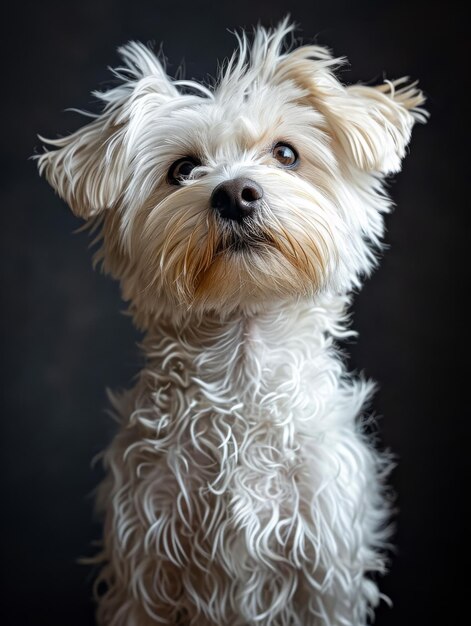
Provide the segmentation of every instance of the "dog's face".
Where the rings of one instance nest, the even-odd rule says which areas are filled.
[[[146,48],[133,42],[121,50],[127,67],[116,72],[124,83],[99,96],[106,104],[103,114],[68,138],[48,142],[58,148],[39,157],[39,168],[76,213],[94,224],[99,220],[103,238],[102,258],[106,269],[121,280],[124,294],[144,325],[149,316],[166,309],[202,312],[212,310],[227,313],[236,309],[254,310],[276,300],[313,296],[322,291],[347,292],[372,265],[371,244],[377,245],[382,233],[382,214],[389,206],[381,185],[382,176],[398,171],[415,120],[424,118],[418,107],[423,101],[421,93],[413,86],[398,88],[399,81],[374,88],[362,86],[343,87],[331,71],[340,61],[332,59],[325,49],[308,45],[283,54],[280,47],[290,28],[285,23],[271,33],[259,28],[250,49],[244,36],[240,41],[240,50],[227,65],[213,90],[189,81],[170,81],[156,57]]]

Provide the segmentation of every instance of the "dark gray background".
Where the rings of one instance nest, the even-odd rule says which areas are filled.
[[[124,314],[117,286],[91,269],[87,235],[71,235],[80,224],[35,172],[35,166],[28,158],[39,144],[36,132],[49,137],[69,132],[82,123],[76,114],[63,112],[66,107],[96,108],[89,92],[111,78],[105,66],[117,64],[116,47],[130,39],[163,43],[171,74],[185,58],[186,76],[201,79],[216,72],[216,61],[230,53],[235,41],[226,28],[276,23],[288,10],[301,27],[300,34],[350,58],[351,70],[342,75],[349,82],[407,75],[420,79],[432,115],[429,125],[415,129],[409,156],[391,191],[398,208],[388,220],[387,250],[380,268],[356,299],[353,322],[360,335],[348,348],[351,365],[380,382],[372,408],[379,417],[380,442],[397,453],[399,464],[393,475],[398,507],[397,552],[382,588],[395,602],[392,610],[384,606],[378,611],[378,626],[463,623],[467,598],[457,591],[464,575],[457,569],[466,549],[464,502],[469,496],[469,466],[464,371],[467,355],[466,307],[460,297],[468,288],[464,249],[468,231],[467,208],[469,104],[466,99],[467,22],[452,3],[381,1],[239,1],[226,4],[182,1],[166,2],[142,0],[62,2],[47,1],[12,5],[3,16],[1,189],[3,390],[1,500],[2,622],[16,625],[83,626],[92,624],[91,569],[76,563],[77,557],[92,554],[91,542],[99,536],[99,526],[92,523],[92,491],[101,474],[90,467],[90,459],[106,445],[114,428],[106,413],[105,387],[125,387],[139,368],[138,335]]]

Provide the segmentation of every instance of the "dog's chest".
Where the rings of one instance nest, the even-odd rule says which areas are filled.
[[[313,444],[322,439],[329,422],[329,411],[338,390],[337,364],[330,354],[322,334],[296,337],[286,346],[277,332],[236,325],[216,340],[209,332],[206,341],[193,349],[189,338],[182,337],[179,342],[164,336],[151,352],[153,363],[144,373],[134,399],[133,426],[126,437],[133,465],[140,470],[135,477],[138,490],[149,498],[144,513],[148,525],[147,538],[161,557],[178,563],[199,561],[193,550],[197,546],[203,561],[216,558],[215,543],[231,545],[231,553],[247,558],[247,542],[256,542],[259,536],[273,550],[286,553],[297,528],[302,528],[309,513],[303,510],[315,486],[313,477],[309,475]],[[170,543],[165,537],[179,538]]]

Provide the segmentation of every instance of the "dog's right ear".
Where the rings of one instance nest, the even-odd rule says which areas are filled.
[[[69,136],[52,140],[39,138],[53,148],[36,157],[40,174],[44,176],[55,190],[69,205],[76,215],[86,219],[116,205],[121,197],[130,173],[130,156],[126,148],[127,139],[130,132],[129,123],[136,108],[136,103],[143,98],[152,99],[152,106],[157,106],[177,96],[179,92],[152,51],[140,43],[131,42],[118,50],[124,61],[124,66],[113,70],[114,75],[123,82],[118,86],[106,92],[93,92],[105,105],[103,112],[91,122]]]

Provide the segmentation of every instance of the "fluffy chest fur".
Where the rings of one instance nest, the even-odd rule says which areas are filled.
[[[379,531],[379,492],[368,483],[375,481],[379,465],[374,453],[363,441],[357,418],[371,386],[342,378],[343,368],[332,346],[332,333],[341,334],[341,301],[336,315],[321,306],[299,305],[276,307],[271,313],[252,317],[236,316],[223,325],[216,319],[175,331],[169,323],[146,340],[147,365],[135,389],[116,403],[123,427],[106,456],[110,476],[101,489],[101,506],[107,513],[114,548],[111,554],[105,549],[104,558],[117,558],[131,568],[134,592],[150,614],[172,616],[178,609],[193,616],[192,624],[247,624],[258,614],[262,624],[310,625],[338,583],[346,586],[345,612],[354,611],[346,581],[359,564],[371,570],[381,567],[381,559],[372,554],[373,545],[381,541]],[[324,591],[312,607],[307,600],[313,588]],[[168,606],[168,598],[174,598],[172,610]],[[346,521],[355,512],[359,519]],[[187,599],[182,603],[183,588]]]

